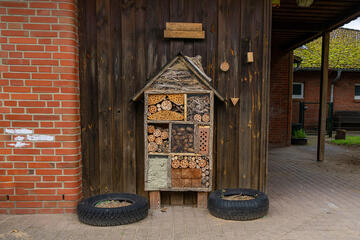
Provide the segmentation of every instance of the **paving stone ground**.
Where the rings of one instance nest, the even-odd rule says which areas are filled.
[[[264,218],[247,222],[225,221],[211,216],[206,209],[200,209],[189,207],[169,207],[166,212],[151,211],[147,219],[131,225],[112,227],[92,227],[79,223],[75,215],[70,214],[60,215],[0,215],[0,239],[23,239],[27,240],[48,239],[144,239],[150,240],[166,239],[187,240],[236,239],[292,240],[296,239],[327,240],[351,240],[360,239],[360,176],[359,165],[353,165],[357,160],[360,165],[360,150],[355,148],[345,148],[326,144],[327,155],[327,161],[320,163],[315,162],[316,148],[312,143],[308,146],[294,146],[283,148],[271,149],[269,155],[269,191],[270,207],[269,214]],[[346,161],[337,161],[341,159],[352,159],[352,165]]]

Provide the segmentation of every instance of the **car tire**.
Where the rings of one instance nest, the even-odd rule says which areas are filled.
[[[98,195],[85,199],[78,203],[77,210],[78,217],[80,222],[90,225],[97,226],[112,226],[128,224],[136,222],[141,220],[147,217],[148,213],[149,205],[147,199],[141,196],[135,194],[123,193],[112,193],[106,194]],[[127,201],[133,204],[126,206],[122,207],[110,208],[100,208],[96,207],[96,204],[103,201],[107,201],[108,200],[114,200]]]
[[[269,201],[267,195],[262,192],[252,189],[227,189],[223,190],[217,190],[213,192],[209,195],[208,202],[208,209],[211,214],[216,217],[228,220],[236,220],[241,221],[252,220],[257,219],[263,217],[267,214],[269,207]],[[221,198],[224,196],[230,196],[233,195],[245,195],[254,197],[254,199],[248,200],[228,200]]]

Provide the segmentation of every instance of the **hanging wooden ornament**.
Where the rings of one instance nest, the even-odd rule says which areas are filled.
[[[228,71],[230,66],[229,67],[229,63],[226,61],[225,61],[221,63],[220,68],[223,72],[227,72]]]
[[[236,105],[239,100],[239,98],[230,98],[231,101],[234,106]]]

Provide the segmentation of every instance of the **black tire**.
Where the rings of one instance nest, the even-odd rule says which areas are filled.
[[[267,214],[269,207],[269,201],[267,195],[259,191],[252,189],[225,189],[224,192],[221,190],[217,190],[211,193],[208,199],[208,209],[211,214],[216,217],[228,220],[236,220],[240,221],[251,220],[257,219],[263,217]],[[236,195],[240,194],[254,197],[256,199],[248,200],[226,200],[222,198],[222,193],[226,196]]]
[[[147,217],[148,213],[149,204],[147,199],[141,196],[135,194],[123,193],[109,193],[111,194],[106,194],[94,196],[83,200],[79,203],[77,207],[77,211],[78,217],[80,222],[90,225],[97,226],[112,226],[128,224],[139,221]],[[94,206],[98,203],[106,200],[115,200],[126,201],[132,203],[131,205],[122,207],[114,208],[100,208]]]

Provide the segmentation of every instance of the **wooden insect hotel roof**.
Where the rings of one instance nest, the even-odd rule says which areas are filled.
[[[222,101],[224,101],[224,97],[215,89],[210,84],[212,80],[209,76],[207,76],[202,67],[201,60],[201,56],[192,57],[186,56],[181,53],[179,53],[176,57],[163,67],[156,76],[150,79],[143,88],[134,95],[131,100],[136,102],[142,95],[146,90],[151,89],[154,85],[158,84],[157,90],[160,90],[162,83],[165,83],[165,81],[172,81],[172,87],[177,88],[177,90],[181,89],[184,82],[186,78],[183,74],[187,74],[189,71],[196,76],[196,80],[200,83],[202,87],[213,91],[215,96]],[[164,85],[163,90],[169,90]]]

